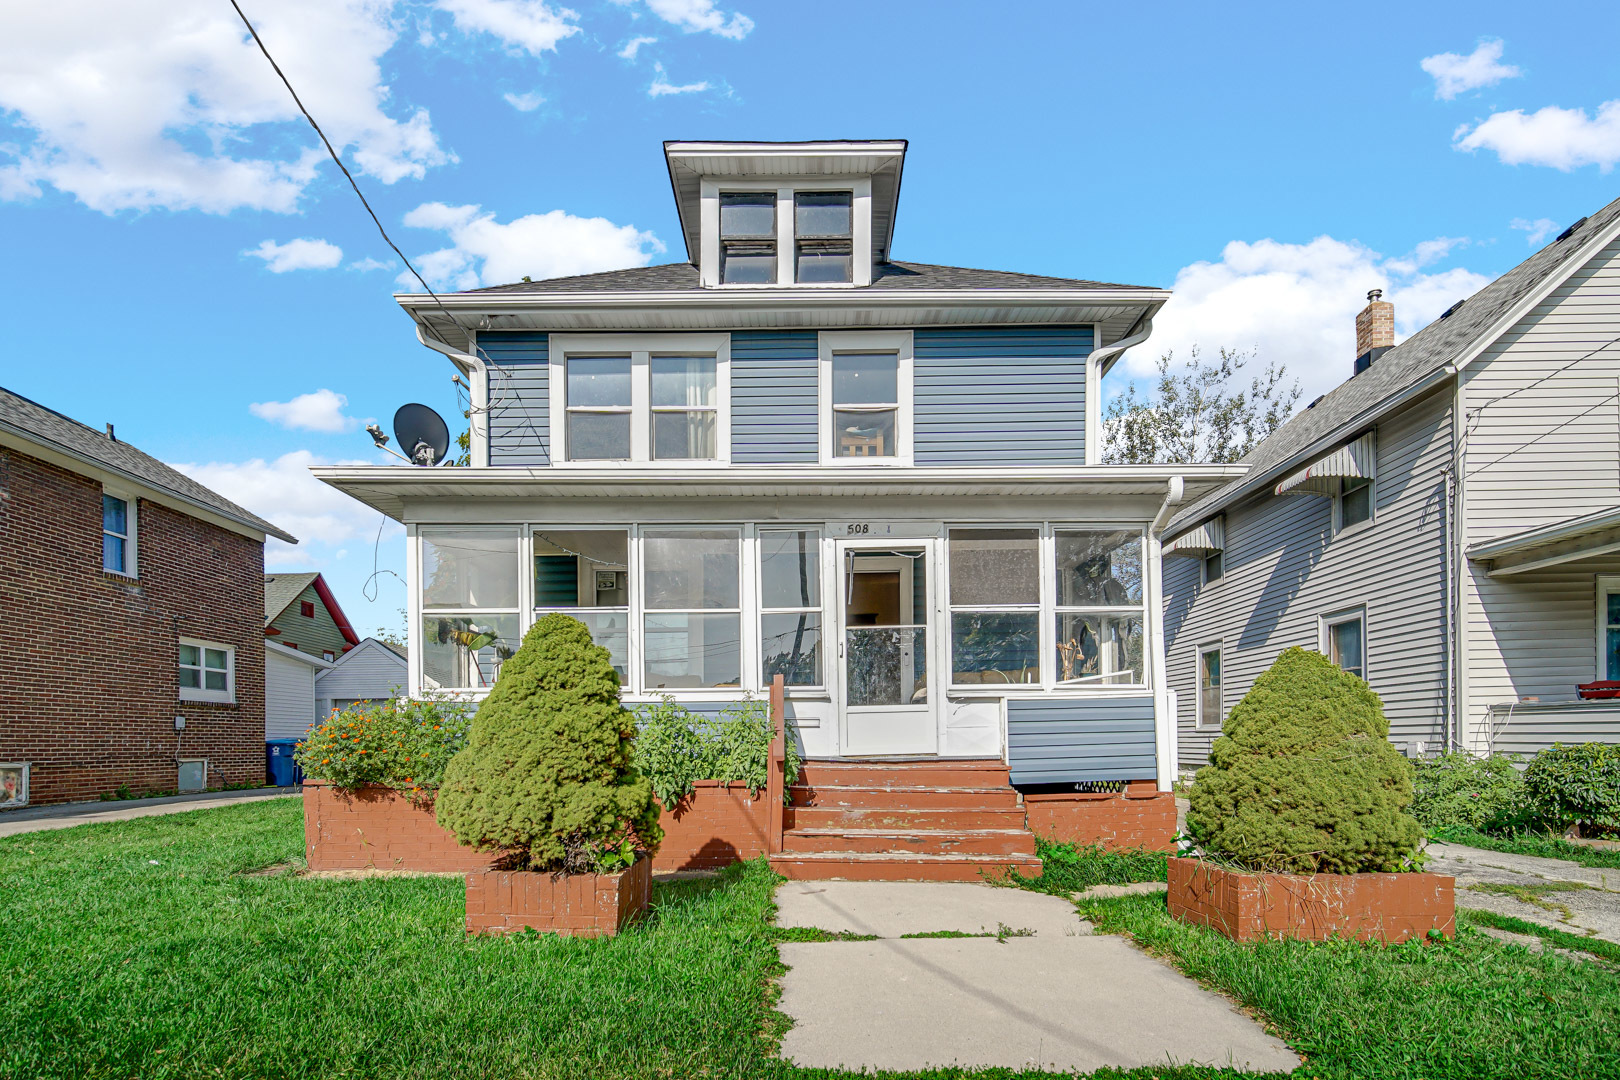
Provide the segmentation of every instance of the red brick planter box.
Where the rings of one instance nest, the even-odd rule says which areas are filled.
[[[431,804],[418,804],[391,788],[373,785],[354,790],[341,789],[321,780],[305,780],[303,788],[307,864],[310,870],[375,869],[446,873],[463,873],[490,868],[499,855],[461,846],[454,835],[437,824]]]
[[[1174,837],[1177,826],[1177,815],[1173,792],[1160,792],[1153,781],[1131,781],[1122,793],[1086,793],[1024,794],[1027,826],[1037,836],[1084,846],[1098,844],[1110,849],[1145,849],[1170,852],[1175,850]]]
[[[656,871],[714,869],[767,854],[770,817],[764,788],[757,797],[750,795],[747,786],[739,783],[728,786],[717,781],[699,781],[693,792],[679,801],[673,809],[665,809],[659,819],[665,835],[651,867]]]
[[[642,856],[628,870],[614,874],[567,874],[546,872],[485,870],[466,874],[466,931],[470,934],[506,933],[531,927],[540,932],[583,937],[613,936],[648,907],[652,862]]]
[[[1454,877],[1423,873],[1381,873],[1300,875],[1257,873],[1221,868],[1199,859],[1170,858],[1168,876],[1168,907],[1173,918],[1208,927],[1240,942],[1270,935],[1312,941],[1343,937],[1364,941],[1400,942],[1425,936],[1433,928],[1452,938],[1455,932]]]

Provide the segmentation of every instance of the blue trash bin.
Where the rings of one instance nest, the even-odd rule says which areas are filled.
[[[289,787],[301,784],[303,779],[302,770],[295,761],[294,754],[295,749],[301,740],[297,739],[266,740],[267,780],[277,787]]]

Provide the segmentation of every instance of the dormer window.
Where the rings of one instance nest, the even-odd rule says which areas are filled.
[[[795,194],[795,280],[800,283],[847,283],[853,281],[853,193],[848,191],[800,191]]]
[[[750,192],[724,192],[720,193],[721,279],[724,284],[773,284],[776,280],[777,253],[776,194],[773,190]]]

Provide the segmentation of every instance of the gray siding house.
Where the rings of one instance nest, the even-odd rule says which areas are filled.
[[[1168,676],[1177,699],[1179,767],[1200,767],[1225,715],[1284,648],[1316,648],[1367,679],[1385,703],[1393,741],[1415,756],[1454,748],[1530,752],[1558,741],[1620,741],[1620,703],[1580,699],[1580,684],[1620,679],[1620,205],[1619,200],[1577,223],[1536,254],[1399,345],[1393,343],[1393,310],[1375,293],[1358,319],[1354,376],[1293,418],[1245,459],[1247,474],[1179,512],[1165,531],[1165,617]]]

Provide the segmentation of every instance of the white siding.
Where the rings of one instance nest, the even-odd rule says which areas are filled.
[[[339,658],[333,668],[316,676],[314,693],[321,703],[319,711],[323,716],[334,701],[361,700],[385,700],[403,692],[408,683],[407,661],[383,645],[368,639]]]
[[[265,688],[266,692],[266,739],[301,738],[315,720],[315,668],[308,664],[266,650]]]

